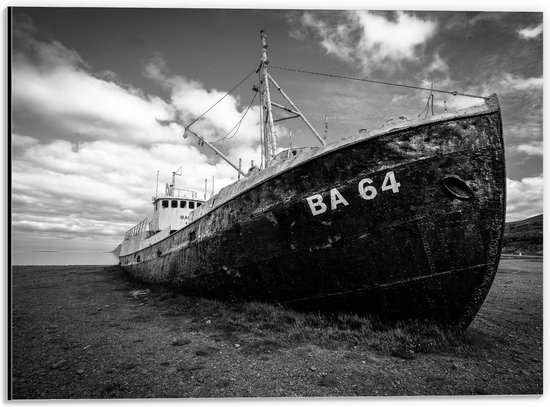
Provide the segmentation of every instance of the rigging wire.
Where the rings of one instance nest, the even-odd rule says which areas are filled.
[[[199,116],[193,120],[190,124],[185,127],[189,128],[190,127],[201,118],[206,114],[219,103],[227,96],[232,92],[244,82],[254,73],[257,71],[255,69],[251,72],[245,77],[236,85],[209,108]]]
[[[296,72],[335,78],[352,80],[357,81],[379,84],[399,87],[422,90],[426,90],[434,92],[449,94],[456,96],[463,96],[475,98],[486,99],[486,97],[482,96],[464,93],[461,93],[457,91],[452,91],[442,90],[416,86],[380,81],[350,77],[340,75],[323,73],[310,71],[300,70],[291,68],[272,66],[269,67],[272,69],[276,69]]]
[[[423,110],[418,116],[420,119],[420,117],[425,111],[425,118],[428,116],[430,108],[430,101],[431,103],[431,113],[432,117],[434,114],[433,103],[434,99],[433,90],[433,82],[430,93],[430,94],[427,99],[426,105]]]
[[[235,126],[224,136],[221,138],[211,142],[213,143],[217,142],[222,141],[222,146],[223,144],[224,140],[233,138],[237,133],[239,130],[243,120],[246,115],[253,104],[259,92],[255,92],[253,97],[249,105],[248,106],[245,110],[242,116]],[[234,134],[230,136],[230,134],[235,130]]]

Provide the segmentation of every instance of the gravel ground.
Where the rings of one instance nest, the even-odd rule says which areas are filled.
[[[16,266],[12,270],[11,398],[16,399],[176,398],[374,396],[498,394],[542,394],[542,260],[503,260],[489,296],[465,336],[474,352],[419,353],[413,356],[378,353],[367,347],[355,346],[344,339],[334,347],[311,343],[273,340],[285,334],[251,331],[237,332],[219,328],[219,315],[206,315],[194,312],[172,312],[181,297],[168,291],[156,291],[132,281],[117,267],[87,266]]]

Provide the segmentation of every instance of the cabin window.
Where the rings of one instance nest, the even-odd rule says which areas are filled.
[[[162,207],[164,208],[168,208],[169,204],[168,206],[168,202],[167,200],[163,200],[162,203]]]
[[[201,202],[197,202],[197,208],[201,206],[202,203]]]
[[[189,241],[191,242],[195,240],[196,238],[196,231],[193,231],[189,233]]]
[[[174,201],[171,201],[171,207],[173,208],[177,208],[178,206],[178,202],[176,200],[172,200]]]
[[[195,207],[195,202],[191,201],[189,203],[189,209],[194,209]]]
[[[180,200],[180,208],[184,208],[186,207],[186,203],[188,202],[182,200],[181,202]]]

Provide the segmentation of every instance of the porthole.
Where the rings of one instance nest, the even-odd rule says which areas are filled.
[[[473,198],[474,194],[473,192],[466,182],[459,177],[454,175],[450,176],[447,176],[442,179],[442,184],[445,190],[452,196],[458,199],[463,200],[469,200]]]

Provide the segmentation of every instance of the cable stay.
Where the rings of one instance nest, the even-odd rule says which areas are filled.
[[[214,146],[203,137],[199,135],[190,129],[191,126],[204,116],[219,103],[236,89],[252,75],[257,71],[253,70],[240,81],[230,90],[204,112],[193,120],[186,126],[184,128],[183,138],[187,138],[187,134],[190,133],[197,137],[200,147],[205,144],[215,152],[215,154],[219,156],[236,170],[239,175],[247,175],[241,171],[240,166],[238,167],[230,161],[228,157],[224,155],[221,151]],[[233,128],[223,137],[213,142],[222,141],[222,145],[224,140],[235,136],[239,129],[241,124],[252,105],[257,95],[257,89],[253,98],[241,118]],[[235,130],[235,132],[232,136],[228,136]]]
[[[229,91],[210,107],[198,117],[191,121],[192,122],[185,127],[188,128],[191,126],[200,119],[213,108],[236,89],[244,82],[253,74],[257,71],[254,70],[248,74],[238,83]]]
[[[290,71],[321,76],[350,80],[371,83],[391,86],[407,88],[412,89],[423,90],[440,93],[449,94],[455,96],[462,96],[474,98],[484,99],[488,99],[488,97],[459,92],[457,91],[452,91],[437,89],[423,87],[411,85],[403,84],[381,81],[373,80],[365,78],[358,78],[345,76],[341,75],[324,73],[311,71],[302,70],[284,67],[271,66],[270,68],[275,69]]]
[[[245,110],[243,114],[240,119],[230,131],[224,136],[216,140],[212,141],[212,143],[223,142],[228,139],[232,139],[238,132],[243,121],[246,115],[252,106],[258,94],[256,90],[251,101]],[[234,134],[230,135],[232,134],[234,130]]]

